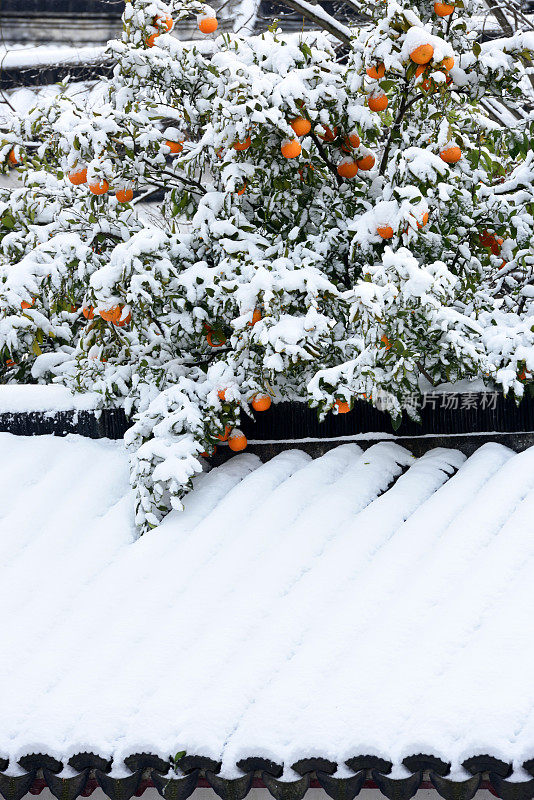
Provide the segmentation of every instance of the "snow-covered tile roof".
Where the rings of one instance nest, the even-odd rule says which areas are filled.
[[[199,477],[182,513],[171,513],[156,530],[135,541],[127,458],[121,443],[80,438],[20,437],[0,433],[0,606],[2,613],[0,672],[0,754],[13,764],[26,754],[46,753],[65,763],[75,753],[89,751],[120,765],[129,754],[147,752],[166,758],[181,750],[222,762],[221,776],[238,776],[237,761],[258,756],[288,767],[301,759],[323,757],[342,767],[353,757],[371,754],[400,765],[404,758],[423,752],[451,762],[454,775],[467,758],[487,753],[517,767],[534,755],[534,649],[531,632],[534,601],[534,447],[517,455],[503,446],[487,443],[468,458],[454,449],[436,449],[417,459],[393,441],[376,444],[364,451],[355,443],[342,444],[315,460],[300,450],[287,450],[264,464],[253,454],[241,454]]]

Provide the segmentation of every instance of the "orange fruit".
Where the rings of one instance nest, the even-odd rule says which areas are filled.
[[[217,395],[218,393],[218,398],[223,402],[227,401],[226,400],[226,389],[219,389]]]
[[[21,163],[16,157],[14,149],[10,149],[12,150],[9,153],[8,158],[9,162],[14,166],[15,166]]]
[[[431,60],[433,56],[434,50],[433,46],[429,44],[422,44],[415,48],[410,54],[410,59],[415,63],[420,65],[427,64]]]
[[[129,188],[123,188],[116,191],[115,194],[118,202],[122,203],[126,203],[130,202],[133,198],[134,192],[133,194],[133,189]]]
[[[385,66],[382,62],[376,66],[371,67],[366,69],[366,73],[369,77],[373,79],[378,80],[383,78],[385,74]]]
[[[328,125],[321,125],[324,129],[325,133],[323,134],[318,134],[318,138],[326,142],[331,142],[337,137],[338,133],[338,128],[336,125],[332,131]]]
[[[382,225],[377,227],[377,233],[384,239],[389,239],[393,237],[394,233],[393,228],[389,225]]]
[[[375,157],[371,154],[367,154],[361,158],[356,161],[356,162],[360,171],[367,171],[373,168],[375,161]]]
[[[7,359],[5,363],[5,366],[9,368],[14,367],[16,362],[12,359]]]
[[[285,140],[281,146],[281,152],[283,156],[287,159],[291,159],[299,156],[302,149],[300,143],[296,140]]]
[[[91,305],[87,307],[83,307],[82,310],[83,315],[86,319],[91,320],[94,318],[94,309]]]
[[[494,240],[490,246],[491,251],[493,255],[499,255],[501,251],[501,246],[503,243],[503,238],[501,237],[495,236]]]
[[[238,429],[234,429],[230,435],[228,439],[228,446],[232,451],[237,452],[244,450],[247,446],[247,440],[244,434]]]
[[[116,324],[119,322],[122,312],[121,307],[117,305],[112,307],[108,309],[104,309],[99,311],[100,316],[106,321]]]
[[[117,327],[123,327],[128,324],[129,324],[132,318],[131,312],[128,312],[127,316],[123,319],[116,322]],[[121,317],[123,312],[123,307],[120,307]]]
[[[206,16],[201,18],[198,22],[198,26],[200,31],[205,34],[209,34],[215,32],[218,27],[218,20],[214,17],[210,17]]]
[[[348,402],[344,401],[336,400],[334,404],[338,414],[344,414],[349,412],[350,410],[350,406]]]
[[[256,308],[257,309],[254,309],[251,322],[248,323],[249,326],[253,326],[262,319],[262,315],[260,310]]]
[[[209,331],[206,336],[207,343],[210,347],[217,348],[223,346],[226,342],[226,338],[222,332]]]
[[[439,0],[434,1],[434,11],[438,17],[446,17],[453,13],[455,9],[454,5],[442,2],[439,2]]]
[[[265,395],[257,394],[252,400],[252,405],[253,409],[259,412],[268,410],[271,406],[272,402],[270,395]]]
[[[151,34],[145,39],[146,46],[150,48],[154,46],[157,38],[161,35],[157,32]]]
[[[171,15],[167,14],[157,14],[153,20],[153,25],[156,27],[164,28],[165,32],[169,32],[173,29],[174,25],[174,21]]]
[[[428,212],[424,212],[420,222],[418,220],[417,223],[417,228],[420,229],[426,225],[428,223],[429,219],[429,214]]]
[[[352,133],[345,137],[344,142],[341,148],[343,151],[348,152],[353,148],[355,149],[359,147],[361,143],[359,135],[356,133]]]
[[[176,142],[168,140],[166,140],[165,143],[166,146],[169,147],[171,154],[179,154],[183,149],[183,141]]]
[[[447,144],[439,153],[441,159],[447,163],[452,164],[457,163],[461,159],[462,155],[461,149],[457,146],[452,144]]]
[[[107,193],[109,189],[109,185],[107,180],[103,179],[102,181],[95,180],[89,184],[89,189],[92,194],[97,195],[103,195]]]
[[[502,237],[492,234],[485,230],[479,235],[479,239],[482,246],[490,248],[493,255],[500,255],[501,247],[504,241]]]
[[[244,194],[246,190],[247,186],[247,184],[248,183],[244,182],[241,188],[237,191],[237,195],[240,196]]]
[[[209,457],[215,455],[217,448],[218,447],[214,446],[213,447],[210,454],[206,451],[205,451],[201,453],[200,454],[201,457]]]
[[[518,379],[521,381],[525,381],[527,378],[525,370],[524,370],[518,375]]]
[[[383,111],[387,108],[388,104],[388,99],[384,92],[380,94],[374,94],[369,96],[368,101],[368,105],[371,110],[377,112]]]
[[[355,177],[358,171],[358,167],[357,162],[350,159],[344,159],[337,167],[337,171],[340,176],[344,178],[349,179]]]
[[[226,425],[224,433],[217,434],[217,438],[221,441],[227,441],[232,431],[232,430],[231,426]]]
[[[86,183],[87,179],[87,168],[78,168],[69,173],[68,178],[71,183],[76,186]]]
[[[31,302],[23,301],[21,303],[21,309],[25,310],[30,308],[34,305],[35,301],[35,297],[34,299],[33,297]]]
[[[248,149],[251,145],[251,137],[247,136],[245,140],[242,142],[237,141],[233,143],[233,148],[237,151],[244,151]]]
[[[453,67],[455,62],[453,57],[449,56],[451,57],[445,57],[442,62],[442,66],[448,71],[450,71]]]
[[[391,345],[387,336],[384,334],[381,338],[381,340],[380,340],[384,345],[386,350],[387,350],[391,349]]]
[[[311,129],[311,122],[303,117],[298,117],[289,122],[292,128],[296,135],[300,137],[305,135],[309,133]]]

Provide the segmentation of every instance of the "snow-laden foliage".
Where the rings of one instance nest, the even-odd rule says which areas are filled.
[[[43,103],[4,132],[0,153],[7,170],[19,161],[21,186],[0,192],[0,346],[3,381],[58,381],[78,391],[99,391],[103,404],[121,404],[136,417],[128,436],[140,531],[154,526],[182,497],[203,459],[249,409],[255,394],[309,402],[323,414],[343,412],[357,397],[387,404],[396,420],[405,409],[411,414],[420,376],[434,383],[481,375],[520,397],[534,369],[533,166],[528,116],[514,128],[501,128],[479,102],[505,98],[509,108],[522,104],[523,57],[534,49],[534,34],[479,45],[471,21],[478,8],[474,0],[458,0],[449,16],[439,17],[430,2],[371,2],[374,25],[356,31],[342,59],[323,33],[285,37],[273,30],[259,37],[208,36],[198,44],[183,44],[165,30],[189,14],[212,17],[214,12],[193,0],[133,0],[126,5],[122,38],[108,45],[117,64],[101,105],[90,111],[71,94]],[[136,202],[152,199],[151,213],[137,213]]]

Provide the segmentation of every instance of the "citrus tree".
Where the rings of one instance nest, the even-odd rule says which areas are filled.
[[[238,427],[241,413],[263,412],[280,399],[308,402],[322,415],[348,412],[357,397],[387,407],[397,423],[405,410],[412,415],[422,379],[433,384],[481,375],[520,397],[534,370],[532,131],[527,113],[507,126],[498,125],[480,105],[505,96],[508,107],[521,107],[527,77],[523,64],[534,47],[531,33],[480,45],[473,27],[477,2],[370,2],[373,25],[352,32],[341,58],[325,33],[285,36],[273,29],[254,39],[218,33],[214,10],[194,0],[133,0],[125,5],[122,39],[108,44],[117,66],[93,108],[63,91],[4,130],[0,152],[6,170],[16,168],[22,178],[16,189],[0,190],[0,355],[3,381],[56,381],[79,391],[97,391],[104,405],[123,405],[135,420],[127,435],[140,531],[156,526],[171,507],[179,508],[194,475],[221,440],[237,451],[247,445]],[[182,43],[170,33],[193,13],[205,38],[196,43]]]

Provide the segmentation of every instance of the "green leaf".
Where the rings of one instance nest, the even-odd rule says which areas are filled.
[[[396,431],[399,429],[402,422],[402,415],[391,416],[392,428]]]

